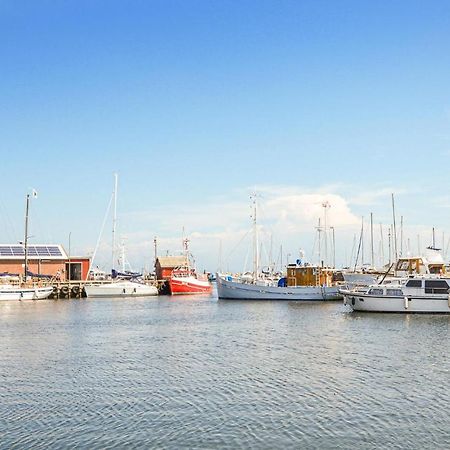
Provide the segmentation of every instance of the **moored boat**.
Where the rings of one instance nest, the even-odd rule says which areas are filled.
[[[112,297],[139,297],[154,296],[158,295],[157,287],[139,282],[124,280],[118,280],[105,283],[94,283],[85,285],[85,291],[88,298],[97,297],[111,298]]]
[[[186,270],[178,269],[174,270],[169,280],[170,291],[172,295],[189,294],[208,294],[212,292],[212,286],[206,277],[204,278],[194,272],[189,272]]]
[[[52,294],[53,290],[53,286],[43,287],[29,287],[9,285],[0,285],[0,301],[9,301],[32,300],[40,300],[48,298]]]
[[[189,239],[183,238],[183,247],[186,265],[174,268],[169,279],[169,287],[171,295],[205,294],[210,294],[212,291],[212,286],[206,274],[198,274],[195,268],[195,266],[191,261],[191,255],[189,251]]]
[[[285,286],[283,282],[275,284],[267,284],[262,281],[250,282],[241,281],[232,277],[219,274],[216,275],[217,284],[218,298],[225,300],[259,300],[312,301],[337,300],[342,299],[338,286]]]
[[[414,277],[400,281],[397,285],[389,283],[374,285],[364,288],[358,288],[350,290],[340,290],[344,297],[344,304],[348,305],[353,311],[382,312],[409,313],[450,313],[450,278],[439,278],[429,274],[428,276]]]
[[[86,284],[84,288],[88,298],[97,297],[137,297],[154,296],[158,295],[158,290],[155,286],[146,284],[140,281],[141,274],[133,272],[127,272],[125,269],[125,263],[124,246],[122,246],[122,272],[120,275],[114,268],[116,263],[115,256],[116,249],[115,242],[117,215],[117,203],[118,175],[114,173],[114,188],[111,201],[114,201],[112,236],[112,264],[111,279],[105,282],[99,282],[94,280],[90,283]],[[89,270],[88,276],[93,274],[92,270]],[[91,262],[91,269],[93,263],[94,257]],[[94,252],[95,255],[97,248]]]

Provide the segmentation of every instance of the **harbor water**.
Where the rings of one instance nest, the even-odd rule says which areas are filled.
[[[448,355],[450,344],[450,317],[438,315],[362,314],[349,312],[341,302],[328,303],[219,301],[213,297],[165,297],[143,299],[55,300],[0,304],[0,448],[87,448],[91,449],[120,448],[256,448],[450,448],[450,366]]]

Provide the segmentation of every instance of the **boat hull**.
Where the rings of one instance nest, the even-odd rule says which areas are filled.
[[[0,287],[0,301],[10,301],[33,300],[42,300],[47,298],[51,295],[53,291],[53,287],[28,288],[12,287]]]
[[[106,298],[119,297],[141,297],[154,296],[158,295],[158,291],[156,287],[147,285],[142,283],[126,282],[114,282],[109,284],[93,284],[85,286],[85,291],[88,298],[97,298],[102,297]]]
[[[294,301],[314,301],[337,300],[341,300],[342,296],[339,291],[338,287],[305,286],[289,287],[265,286],[226,280],[222,276],[217,276],[217,287],[219,299],[242,300],[271,300]]]
[[[425,297],[415,296],[398,297],[378,296],[371,296],[355,292],[348,291],[344,293],[344,304],[348,305],[353,311],[393,313],[450,313],[450,302],[448,296]]]
[[[210,294],[212,291],[212,285],[207,281],[199,280],[193,277],[170,277],[169,284],[171,295],[178,295],[201,294]]]

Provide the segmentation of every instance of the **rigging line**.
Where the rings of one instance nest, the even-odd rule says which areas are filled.
[[[248,230],[242,237],[232,250],[228,253],[225,259],[225,261],[228,265],[229,259],[233,253],[246,237],[250,234],[252,230]]]
[[[356,272],[357,264],[359,257],[362,244],[362,233],[361,231],[360,238],[357,253],[355,262],[354,271],[355,272]],[[363,262],[361,266],[362,268],[363,266]]]
[[[87,277],[89,277],[89,274],[92,269],[94,262],[100,243],[101,239],[109,214],[114,196],[114,192],[110,198],[110,200],[103,221],[101,229],[92,257],[88,272]]]
[[[244,261],[244,266],[242,272],[243,273],[245,273],[248,264],[249,256],[253,249],[251,248],[252,246],[249,240],[247,248],[246,257]]]
[[[318,233],[316,233],[318,232],[314,233],[314,238],[312,250],[310,254],[313,259],[314,257],[316,248],[317,238]]]

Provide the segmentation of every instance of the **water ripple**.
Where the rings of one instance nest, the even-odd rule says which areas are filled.
[[[447,356],[450,317],[349,314],[343,305],[335,303],[321,305],[267,302],[220,302],[209,297],[195,298],[45,302],[38,304],[0,305],[0,448],[63,448],[107,449],[111,448],[255,448],[450,448],[449,392],[447,388],[450,368]]]

